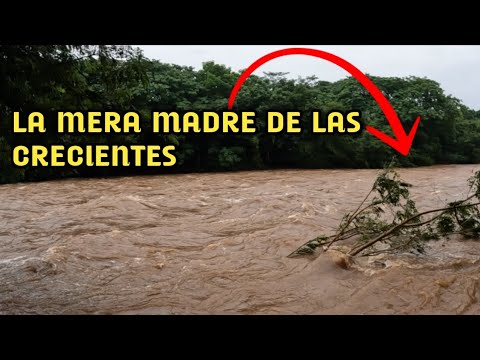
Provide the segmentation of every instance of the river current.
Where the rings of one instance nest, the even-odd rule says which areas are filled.
[[[276,170],[231,173],[191,174],[100,179],[74,179],[35,183],[0,185],[0,314],[429,314],[479,313],[480,261],[480,241],[454,239],[434,241],[427,246],[426,255],[393,255],[361,260],[349,270],[339,267],[331,253],[320,253],[310,258],[286,258],[289,253],[308,240],[322,233],[332,234],[344,213],[355,208],[368,191],[378,170]],[[480,165],[450,165],[398,170],[403,178],[414,185],[412,192],[420,210],[465,197],[468,179]]]

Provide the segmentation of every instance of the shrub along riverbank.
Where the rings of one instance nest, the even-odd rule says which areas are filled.
[[[386,133],[390,133],[388,122],[370,94],[352,77],[331,83],[311,77],[295,80],[288,79],[282,73],[266,73],[262,76],[253,76],[248,79],[236,100],[236,111],[256,111],[259,132],[255,134],[154,134],[150,131],[126,135],[118,134],[93,134],[59,135],[54,133],[34,134],[12,134],[12,115],[14,111],[28,112],[41,111],[47,118],[58,111],[136,111],[141,115],[142,127],[148,129],[152,110],[199,111],[223,111],[227,109],[228,96],[240,73],[212,62],[205,63],[200,70],[146,59],[134,48],[121,46],[15,46],[0,45],[0,71],[3,81],[0,91],[0,183],[78,176],[101,176],[146,173],[160,173],[179,171],[217,171],[282,167],[311,168],[346,167],[354,168],[381,167],[396,153],[376,138],[365,132],[358,136],[327,136],[309,131],[312,111],[328,112],[333,109],[343,111],[358,110],[362,112],[361,120]],[[402,166],[430,165],[442,163],[480,163],[480,112],[468,108],[457,99],[447,95],[435,81],[423,78],[383,78],[370,76],[391,102],[408,131],[419,114],[422,118],[410,155],[398,158]],[[11,153],[14,146],[22,144],[49,145],[80,145],[107,144],[111,145],[150,144],[166,145],[176,143],[177,164],[171,168],[51,168],[33,167],[17,168],[12,166]],[[279,111],[297,110],[303,113],[301,134],[266,134],[264,112],[272,109]]]

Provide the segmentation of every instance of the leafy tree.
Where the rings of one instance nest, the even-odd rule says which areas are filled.
[[[11,149],[18,144],[61,144],[65,145],[102,143],[111,144],[176,144],[177,165],[167,171],[207,171],[253,169],[279,167],[310,168],[347,167],[351,168],[380,167],[395,154],[394,150],[365,132],[357,136],[335,136],[311,133],[312,111],[320,111],[323,118],[332,110],[358,110],[362,112],[361,121],[391,135],[391,130],[380,108],[367,91],[353,78],[349,77],[333,83],[319,80],[315,77],[288,79],[285,73],[268,73],[249,77],[238,95],[235,106],[235,111],[255,111],[258,132],[254,134],[155,134],[151,131],[151,111],[223,111],[227,109],[228,96],[240,74],[222,65],[206,61],[201,69],[163,63],[145,58],[139,50],[128,46],[83,46],[49,45],[14,46],[0,45],[0,74],[3,80],[0,90],[0,183],[34,180],[73,176],[87,176],[144,173],[165,173],[165,168],[140,169],[136,168],[84,168],[55,170],[41,167],[17,169],[11,165]],[[438,83],[427,78],[371,77],[395,108],[407,130],[419,114],[422,118],[410,155],[400,159],[400,166],[428,165],[442,163],[480,163],[480,111],[469,109],[457,99],[446,95]],[[11,127],[13,111],[25,113],[40,111],[45,114],[47,129],[55,127],[55,113],[60,110],[90,110],[136,111],[141,115],[143,132],[139,134],[79,134],[61,137],[53,132],[42,134],[13,134]],[[271,110],[280,111],[301,111],[302,134],[266,134],[266,113]]]

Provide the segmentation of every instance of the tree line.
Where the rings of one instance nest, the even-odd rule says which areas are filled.
[[[200,70],[145,58],[139,49],[127,46],[87,46],[43,45],[22,46],[0,45],[0,73],[2,80],[0,87],[0,183],[50,179],[78,176],[100,176],[171,172],[212,171],[276,168],[381,168],[396,152],[365,131],[359,137],[316,134],[309,131],[312,111],[320,111],[324,114],[334,109],[342,111],[359,110],[362,114],[362,120],[386,133],[391,134],[388,123],[378,105],[371,96],[355,79],[350,77],[334,82],[323,81],[313,77],[289,79],[286,73],[265,73],[261,76],[251,76],[245,83],[236,100],[235,111],[256,111],[259,131],[255,134],[157,134],[147,130],[137,134],[89,134],[61,135],[54,133],[32,134],[12,134],[12,119],[14,110],[24,113],[39,111],[44,114],[48,124],[49,115],[60,111],[136,111],[141,115],[142,127],[148,129],[152,110],[199,111],[226,111],[230,92],[240,74],[222,65],[207,61]],[[466,107],[460,100],[445,94],[438,83],[430,79],[414,77],[378,77],[369,75],[395,108],[407,131],[419,114],[422,119],[409,156],[398,158],[402,166],[414,166],[455,163],[480,163],[480,112]],[[163,144],[176,144],[177,164],[172,168],[55,168],[31,167],[19,168],[12,166],[11,153],[14,146],[22,144],[50,145],[123,144]],[[268,111],[302,111],[301,125],[304,130],[301,134],[267,134],[264,114]]]

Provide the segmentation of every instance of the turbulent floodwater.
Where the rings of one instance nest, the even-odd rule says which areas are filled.
[[[368,191],[377,173],[373,170],[290,170],[215,174],[201,174],[58,181],[0,186],[0,314],[111,314],[331,314],[480,313],[479,297],[480,275],[480,241],[441,240],[431,243],[426,256],[400,256],[381,258],[382,267],[372,260],[359,263],[349,270],[342,269],[325,253],[313,258],[285,258],[291,251],[320,233],[332,233],[345,211],[353,209]],[[415,185],[412,191],[420,209],[438,205],[446,200],[458,199],[465,195],[467,178],[480,166],[441,166],[400,170],[402,177]]]

